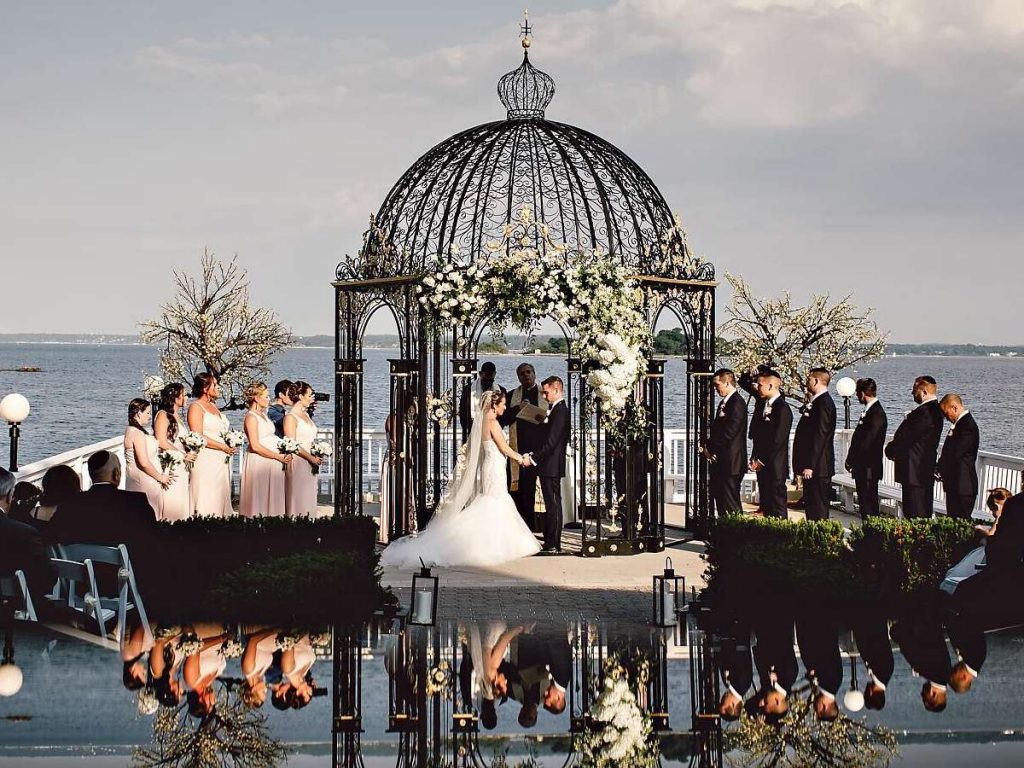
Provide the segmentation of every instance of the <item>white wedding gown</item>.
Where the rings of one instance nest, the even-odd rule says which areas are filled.
[[[419,567],[421,559],[428,566],[490,566],[533,555],[541,549],[541,545],[520,516],[506,486],[506,460],[497,445],[488,437],[481,441],[478,469],[475,473],[475,491],[466,504],[460,508],[442,507],[420,534],[393,541],[383,552],[381,562],[384,567]],[[466,481],[471,481],[469,474],[473,469],[468,465]],[[482,424],[483,418],[474,423]]]

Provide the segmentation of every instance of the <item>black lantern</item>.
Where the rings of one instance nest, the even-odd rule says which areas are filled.
[[[666,565],[663,574],[653,576],[653,605],[652,620],[654,625],[661,627],[670,627],[678,625],[678,610],[685,601],[685,578],[675,574],[670,557],[666,557]]]
[[[431,569],[424,564],[419,573],[413,576],[409,624],[421,626],[432,626],[436,625],[438,588],[439,578],[431,575]]]

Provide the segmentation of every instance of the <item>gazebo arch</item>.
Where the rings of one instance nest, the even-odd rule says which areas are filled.
[[[390,360],[390,404],[396,457],[387,495],[394,507],[388,513],[390,539],[409,533],[429,519],[451,474],[461,435],[432,419],[427,406],[447,397],[455,414],[463,385],[477,374],[476,346],[488,316],[443,326],[418,299],[438,258],[454,259],[460,266],[486,265],[525,208],[541,225],[522,234],[523,243],[542,253],[556,240],[565,254],[604,252],[630,275],[643,294],[643,309],[652,333],[659,314],[668,307],[683,321],[689,343],[686,365],[688,401],[684,507],[687,528],[703,531],[710,515],[706,468],[698,459],[711,414],[710,374],[714,366],[714,266],[691,254],[683,232],[653,180],[621,150],[592,133],[544,116],[556,90],[552,78],[532,65],[525,36],[522,64],[499,80],[498,91],[507,117],[457,133],[430,149],[400,177],[372,218],[359,253],[340,262],[336,276],[336,513],[344,516],[364,513],[362,435],[363,369],[362,338],[369,315],[384,303],[394,312],[402,341],[399,357]],[[571,443],[578,480],[574,516],[583,526],[582,555],[622,554],[663,549],[665,514],[663,444],[663,361],[648,354],[647,369],[627,407],[639,410],[648,427],[646,436],[610,448],[608,427],[587,403],[592,396],[586,376],[595,363],[582,358],[570,329],[562,327],[569,343],[567,371],[574,425]],[[405,514],[405,504],[415,506],[415,516]]]

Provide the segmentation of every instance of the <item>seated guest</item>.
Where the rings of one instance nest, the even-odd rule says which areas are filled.
[[[986,499],[985,506],[993,516],[994,520],[992,526],[976,525],[975,529],[986,536],[990,536],[994,534],[997,528],[999,519],[1006,501],[1014,494],[1006,488],[999,487],[989,491]]]
[[[37,611],[44,609],[46,604],[43,596],[53,582],[52,571],[42,538],[39,533],[33,526],[14,520],[9,517],[16,482],[13,474],[0,466],[0,576],[12,576],[18,569],[24,573],[32,599]]]
[[[145,493],[118,490],[121,477],[121,463],[116,455],[106,451],[99,451],[88,458],[88,471],[93,484],[88,491],[74,496],[60,505],[46,528],[46,535],[49,542],[56,544],[86,543],[113,546],[125,544],[128,548],[133,567],[137,571],[147,567],[153,553],[152,542],[156,517]]]
[[[39,504],[34,513],[35,520],[39,523],[48,523],[52,517],[58,506],[81,492],[81,483],[78,473],[68,465],[58,465],[47,470],[41,481],[42,493]]]
[[[17,482],[13,492],[9,512],[9,516],[13,519],[33,526],[34,512],[37,507],[40,496],[40,491],[33,483],[23,482]]]

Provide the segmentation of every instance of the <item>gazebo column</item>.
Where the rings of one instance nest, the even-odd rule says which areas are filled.
[[[388,425],[390,441],[390,470],[388,474],[387,513],[391,540],[416,531],[416,462],[418,455],[416,394],[419,360],[390,359],[390,403]]]
[[[360,358],[350,359],[340,359],[336,361],[335,451],[336,460],[335,483],[335,514],[347,516],[361,514],[363,509],[362,483],[363,479],[362,444],[362,387],[365,360]]]
[[[708,439],[713,402],[712,382],[714,366],[713,359],[701,357],[689,357],[687,361],[687,396],[689,405],[688,412],[686,460],[687,495],[686,529],[700,536],[705,536],[709,531],[711,523],[710,482],[708,463],[700,456],[700,448]]]
[[[648,550],[659,551],[664,550],[666,505],[673,500],[666,487],[664,467],[664,382],[666,361],[662,359],[649,359],[647,373],[642,384],[644,390],[643,401],[647,410],[647,422],[648,426],[646,444],[643,449],[646,453],[646,475],[645,480],[647,485],[646,522],[641,538],[647,538],[649,542]]]

